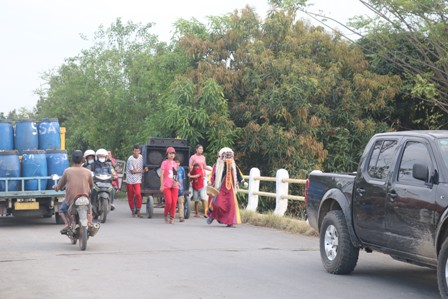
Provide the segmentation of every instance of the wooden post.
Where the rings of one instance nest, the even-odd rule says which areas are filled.
[[[258,206],[258,195],[254,195],[254,192],[258,192],[259,190],[260,181],[255,179],[255,178],[260,176],[260,170],[257,168],[252,168],[250,171],[249,177],[248,198],[248,204],[246,208],[246,210],[252,211],[256,211]]]
[[[282,199],[283,195],[287,196],[288,194],[289,183],[285,182],[283,182],[284,179],[288,179],[289,178],[289,174],[287,170],[283,169],[279,169],[276,174],[276,206],[274,212],[274,214],[280,216],[284,216],[285,212],[286,212],[288,203],[288,199]]]

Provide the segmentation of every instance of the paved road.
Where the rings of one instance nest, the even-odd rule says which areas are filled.
[[[161,209],[155,209],[154,219],[141,219],[131,218],[125,201],[120,201],[97,235],[89,240],[87,250],[81,252],[78,246],[70,244],[68,238],[59,234],[60,225],[55,225],[53,219],[28,219],[0,218],[0,298],[221,298],[395,298],[438,298],[435,271],[397,262],[384,255],[361,253],[357,268],[351,275],[341,276],[327,274],[321,266],[317,238],[300,236],[269,229],[245,225],[229,228],[217,224],[207,225],[204,219],[192,218],[183,223],[172,225],[164,223]]]

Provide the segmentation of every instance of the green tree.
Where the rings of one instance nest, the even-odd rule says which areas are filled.
[[[304,1],[294,0],[286,1],[278,0],[273,2],[284,7],[294,7],[328,26],[326,20],[331,20],[345,27],[352,35],[356,33],[359,39],[353,41],[361,46],[370,64],[370,69],[380,74],[386,74],[399,75],[403,81],[402,87],[396,100],[394,107],[395,113],[389,123],[399,129],[434,129],[447,128],[447,123],[444,116],[448,111],[448,83],[447,45],[448,41],[447,2],[442,0],[429,1],[423,0],[410,1],[404,0],[360,0],[372,13],[372,17],[364,16],[355,17],[346,25],[323,14],[314,12],[309,5],[312,1]]]
[[[373,73],[359,46],[344,41],[340,35],[332,35],[317,27],[296,20],[296,7],[278,7],[272,9],[267,19],[262,21],[250,7],[226,15],[210,18],[207,26],[195,20],[178,20],[171,45],[160,43],[148,32],[152,25],[122,24],[119,19],[106,30],[102,28],[95,34],[94,45],[77,56],[70,58],[56,71],[47,73],[48,89],[40,91],[41,98],[37,107],[38,117],[58,117],[66,128],[69,148],[105,147],[114,150],[118,156],[127,156],[132,143],[144,143],[149,136],[187,138],[190,144],[201,143],[206,147],[209,161],[214,160],[216,151],[225,146],[234,147],[240,165],[246,174],[252,166],[260,167],[263,174],[269,175],[279,168],[287,168],[293,176],[305,176],[310,170],[318,168],[333,171],[352,171],[367,140],[374,132],[388,130],[388,122],[393,114],[392,103],[400,87],[400,77]]]
[[[69,149],[106,148],[114,150],[117,156],[127,156],[133,143],[143,143],[139,131],[152,112],[149,108],[159,93],[158,86],[145,79],[152,70],[144,68],[151,65],[156,53],[165,51],[166,45],[159,43],[156,37],[149,32],[152,24],[143,25],[130,22],[123,24],[119,18],[107,30],[102,27],[95,33],[92,47],[83,51],[76,57],[69,58],[56,72],[47,74],[44,78],[48,84],[48,89],[40,91],[41,97],[37,106],[38,116],[43,117],[58,117],[63,125],[67,127],[67,144]]]
[[[246,170],[255,165],[259,166],[264,174],[284,166],[295,175],[304,175],[313,169],[324,167],[331,170],[352,170],[358,159],[360,149],[374,131],[387,129],[387,123],[375,121],[372,115],[381,114],[388,116],[387,105],[394,98],[400,83],[400,78],[374,74],[368,71],[368,64],[359,48],[349,44],[338,37],[325,33],[322,28],[310,26],[295,20],[295,11],[282,9],[272,11],[264,23],[249,7],[239,12],[213,19],[206,35],[201,26],[185,26],[189,28],[202,28],[198,34],[191,31],[180,37],[179,45],[195,62],[196,68],[187,74],[190,79],[185,98],[200,98],[200,86],[208,79],[212,78],[222,87],[224,98],[228,99],[229,114],[228,122],[236,125],[233,143],[229,141],[229,145],[235,144],[239,159],[243,161],[242,165]]]

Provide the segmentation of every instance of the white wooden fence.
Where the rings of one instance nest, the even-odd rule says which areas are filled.
[[[248,189],[239,189],[239,193],[243,193],[248,194],[248,204],[246,209],[250,211],[257,211],[259,196],[270,197],[276,199],[276,204],[274,214],[281,216],[283,216],[287,209],[288,199],[295,200],[304,201],[304,196],[289,195],[289,183],[303,184],[307,183],[305,179],[291,179],[287,170],[283,169],[277,170],[276,177],[269,177],[261,176],[259,168],[251,168],[249,176],[244,176],[245,179],[248,179]],[[276,193],[259,191],[260,182],[276,182]]]

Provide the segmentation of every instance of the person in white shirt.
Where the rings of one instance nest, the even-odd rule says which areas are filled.
[[[126,184],[127,194],[129,206],[131,210],[132,217],[136,217],[141,218],[143,217],[140,212],[142,204],[141,185],[143,173],[148,172],[148,168],[144,167],[143,158],[140,152],[140,148],[138,145],[134,145],[133,150],[133,154],[128,158],[126,166]]]

